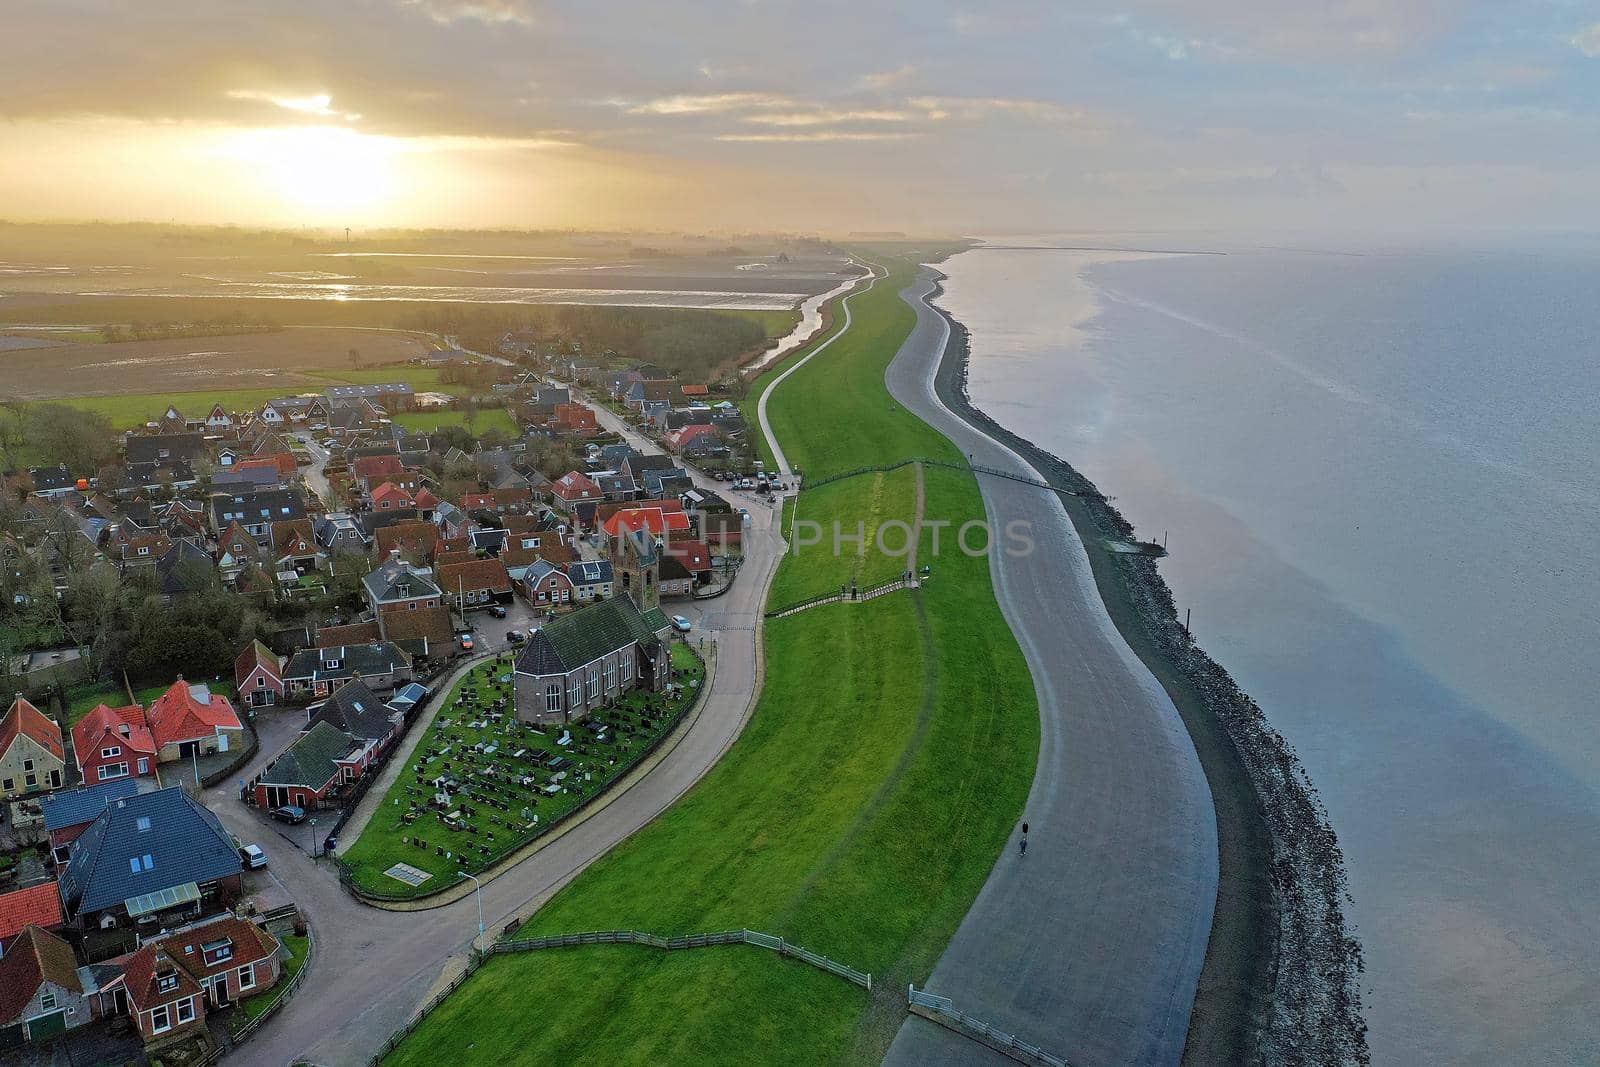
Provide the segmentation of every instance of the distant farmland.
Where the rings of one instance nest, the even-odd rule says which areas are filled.
[[[324,390],[331,380],[346,380],[357,367],[349,352],[357,349],[362,378],[368,378],[374,365],[400,363],[425,353],[431,346],[423,335],[393,331],[328,328],[288,328],[270,333],[114,343],[73,343],[0,351],[0,399],[38,400],[142,394],[266,389],[281,393]],[[396,378],[409,378],[396,367]]]

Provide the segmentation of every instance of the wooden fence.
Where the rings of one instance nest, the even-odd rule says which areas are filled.
[[[919,587],[920,581],[909,573],[865,589],[852,590],[843,586],[838,593],[825,593],[763,612],[765,618],[779,618],[825,604],[840,602],[863,602],[900,589]]]
[[[972,1037],[1017,1061],[1039,1067],[1069,1067],[1066,1060],[1020,1040],[1015,1035],[1002,1031],[955,1008],[950,998],[934,995],[918,990],[913,985],[908,987],[908,1006],[912,1012],[964,1035]]]

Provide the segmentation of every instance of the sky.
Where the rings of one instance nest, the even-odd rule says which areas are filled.
[[[96,218],[331,227],[426,226],[988,233],[1012,230],[1532,228],[1570,232],[1600,225],[1600,3],[1415,0],[1146,0],[1120,4],[707,0],[693,5],[652,0],[254,0],[0,0],[0,216],[15,220]]]

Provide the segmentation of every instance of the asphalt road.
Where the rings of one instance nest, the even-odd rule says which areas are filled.
[[[1028,520],[1037,549],[1026,558],[995,554],[991,568],[1000,604],[1026,655],[1040,703],[1042,747],[1023,820],[1030,824],[1028,853],[1019,857],[1016,832],[928,981],[929,991],[952,998],[958,1008],[1078,1066],[1103,1064],[1176,1064],[1181,1058],[1216,899],[1218,869],[1216,821],[1209,789],[1192,743],[1170,699],[1118,634],[1097,592],[1082,544],[1055,495],[1001,478],[979,477],[991,523]],[[902,294],[917,311],[918,325],[886,373],[890,393],[984,465],[1038,478],[1032,467],[949,412],[933,394],[932,379],[948,340],[948,324],[923,299],[934,287],[927,273]],[[939,1026],[911,1016],[898,1034],[884,1062],[896,1066],[988,1062],[996,1054]]]
[[[227,1060],[242,1067],[282,1067],[302,1060],[330,1067],[361,1065],[428,998],[444,976],[458,971],[478,930],[473,896],[425,912],[392,912],[361,905],[341,889],[331,865],[315,862],[302,851],[306,827],[288,828],[297,846],[235,798],[231,785],[207,794],[206,802],[241,841],[259,841],[271,856],[271,872],[299,903],[316,937],[316,957],[290,1004]],[[576,828],[482,887],[482,905],[490,938],[511,918],[524,916],[594,861],[666,809],[712,767],[741,731],[759,688],[759,622],[764,597],[784,546],[776,531],[778,509],[758,504],[749,499],[752,521],[745,531],[745,564],[731,591],[692,610],[670,607],[697,620],[692,641],[705,636],[716,643],[717,667],[702,713],[680,742],[647,774]],[[270,729],[276,745],[263,736],[262,755],[239,776],[246,779],[275,754],[289,731],[287,718]],[[661,451],[629,430],[630,441],[647,452]],[[743,503],[744,497],[710,481],[704,483]],[[286,711],[267,714],[292,717],[304,712]]]

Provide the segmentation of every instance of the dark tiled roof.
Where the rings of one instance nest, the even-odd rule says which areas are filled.
[[[395,725],[391,720],[392,713],[364,682],[357,678],[342,686],[312,713],[312,722],[319,724],[326,724],[362,741],[380,741],[394,731]]]
[[[378,603],[440,596],[440,589],[432,578],[420,572],[402,560],[390,560],[368,575],[363,580],[367,593]]]
[[[517,660],[517,671],[527,674],[563,673],[635,644],[651,650],[656,644],[657,634],[645,615],[625,596],[589,605],[546,625],[530,638]]]
[[[411,663],[404,652],[393,643],[385,641],[361,644],[325,646],[297,651],[284,667],[283,678],[296,681],[315,678],[333,680],[352,677],[357,673],[368,675],[385,675]],[[339,667],[330,667],[328,663],[338,661]]]
[[[85,823],[91,821],[113,801],[131,796],[138,792],[138,781],[131,777],[115,781],[46,795],[41,801],[47,830],[52,831]]]
[[[73,844],[71,858],[61,878],[62,898],[73,915],[102,910],[138,896],[191,882],[204,883],[240,873],[241,863],[236,849],[215,815],[185,794],[178,786],[117,800],[107,807]],[[142,857],[151,856],[150,869],[144,869]],[[133,871],[132,860],[139,860],[140,871]]]
[[[303,786],[321,791],[339,772],[335,760],[348,754],[357,746],[351,735],[324,721],[318,721],[279,755],[262,773],[261,781],[265,784]]]

